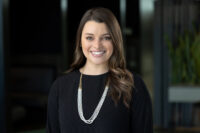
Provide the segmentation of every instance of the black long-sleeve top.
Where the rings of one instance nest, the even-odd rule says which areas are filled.
[[[121,99],[116,107],[108,91],[107,96],[97,117],[92,124],[87,124],[82,121],[79,116],[78,112],[77,101],[77,97],[80,75],[80,71],[76,70],[56,79],[51,88],[48,99],[47,118],[47,124],[46,129],[47,133],[153,133],[152,110],[152,105],[150,97],[146,87],[142,79],[137,75],[133,73],[134,79],[134,85],[131,104],[129,108],[125,107]],[[105,80],[109,73],[105,73],[100,75],[83,75],[82,80],[82,96],[83,114],[86,119],[90,118],[94,111],[103,93],[105,86]]]

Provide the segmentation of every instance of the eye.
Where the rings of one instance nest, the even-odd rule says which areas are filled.
[[[87,36],[86,39],[90,41],[93,40],[93,37],[89,36]]]
[[[111,40],[111,37],[110,36],[106,36],[105,35],[104,40]]]

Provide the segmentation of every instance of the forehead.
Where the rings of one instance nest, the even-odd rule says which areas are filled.
[[[82,32],[83,33],[96,33],[99,34],[97,33],[101,34],[99,33],[103,34],[108,33],[108,29],[105,23],[101,22],[102,23],[98,22],[91,20],[92,21],[87,21],[84,26]]]

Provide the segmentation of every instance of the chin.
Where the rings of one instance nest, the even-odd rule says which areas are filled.
[[[91,61],[92,64],[98,65],[102,65],[107,64],[107,61]]]

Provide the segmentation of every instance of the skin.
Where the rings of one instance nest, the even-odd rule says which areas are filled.
[[[85,25],[82,32],[81,40],[81,44],[82,50],[86,58],[86,64],[80,70],[82,73],[90,75],[96,75],[106,73],[108,70],[108,62],[113,52],[113,46],[112,42],[111,37],[107,29],[107,27],[105,23],[100,23],[93,21],[88,21]]]

